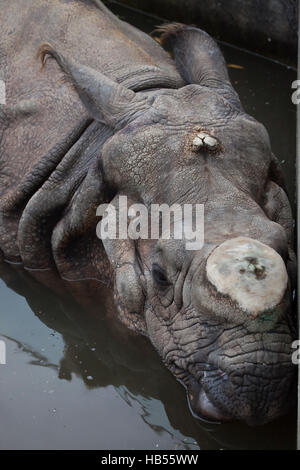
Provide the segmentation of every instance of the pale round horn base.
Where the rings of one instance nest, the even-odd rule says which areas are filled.
[[[273,308],[280,303],[286,291],[288,280],[288,276],[284,262],[280,255],[273,249],[266,245],[256,240],[246,237],[239,237],[228,240],[220,245],[212,252],[207,261],[206,268],[207,277],[209,281],[217,290],[220,294],[227,295],[238,304],[241,309],[256,316],[260,313]]]

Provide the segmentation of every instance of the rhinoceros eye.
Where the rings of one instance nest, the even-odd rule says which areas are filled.
[[[166,287],[170,285],[170,283],[163,269],[157,264],[153,264],[152,269],[152,275],[155,282],[161,287]]]

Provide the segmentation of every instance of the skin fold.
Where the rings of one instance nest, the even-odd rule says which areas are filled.
[[[171,372],[185,386],[192,411],[196,416],[214,421],[241,420],[251,424],[263,424],[286,412],[291,407],[296,370],[291,361],[294,333],[292,309],[295,263],[293,248],[293,220],[279,164],[272,152],[267,132],[263,125],[244,112],[240,101],[229,80],[225,61],[215,41],[201,29],[179,24],[160,27],[160,43],[115,17],[101,2],[49,0],[19,2],[14,0],[5,5],[5,20],[1,26],[1,78],[5,81],[7,92],[6,104],[0,107],[0,247],[5,261],[21,264],[33,274],[55,269],[63,280],[97,280],[113,288],[119,318],[130,328],[148,337]],[[132,203],[143,203],[149,210],[152,204],[204,204],[205,242],[202,250],[186,250],[185,241],[173,239],[99,240],[96,235],[96,208],[104,202],[118,207],[119,196],[125,196]],[[163,48],[164,44],[172,51],[172,59]],[[216,142],[211,149],[205,142]]]

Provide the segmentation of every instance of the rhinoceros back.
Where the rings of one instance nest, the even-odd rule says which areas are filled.
[[[1,248],[7,259],[19,260],[16,242],[19,220],[29,200],[47,180],[91,124],[92,120],[83,106],[72,84],[68,82],[54,60],[49,60],[44,70],[36,57],[39,46],[45,42],[55,45],[68,57],[79,63],[100,71],[120,83],[135,90],[165,87],[176,88],[182,86],[182,80],[173,62],[165,51],[151,38],[133,27],[122,22],[98,2],[98,6],[91,2],[52,0],[28,0],[23,2],[12,0],[8,2],[0,1],[1,11],[6,13],[1,17],[1,32],[0,77],[6,83],[6,105],[1,105],[0,120],[0,153],[0,186]],[[91,156],[82,164],[73,157],[72,173],[75,173],[74,164],[81,165],[87,172]]]

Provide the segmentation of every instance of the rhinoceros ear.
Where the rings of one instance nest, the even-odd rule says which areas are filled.
[[[161,34],[160,39],[160,43],[164,45],[168,44],[171,48],[177,67],[183,79],[189,84],[199,84],[215,90],[215,91],[223,96],[233,105],[239,109],[242,107],[238,96],[231,84],[228,73],[226,62],[215,40],[205,32],[195,27],[177,23],[163,25],[155,31]]]
[[[147,98],[115,82],[100,72],[86,66],[76,63],[70,58],[67,59],[49,44],[44,44],[39,48],[37,56],[42,60],[42,67],[46,62],[47,56],[53,57],[69,79],[73,84],[82,101],[93,118],[114,128],[120,128],[132,120],[136,118],[138,114],[145,112],[149,107]]]

